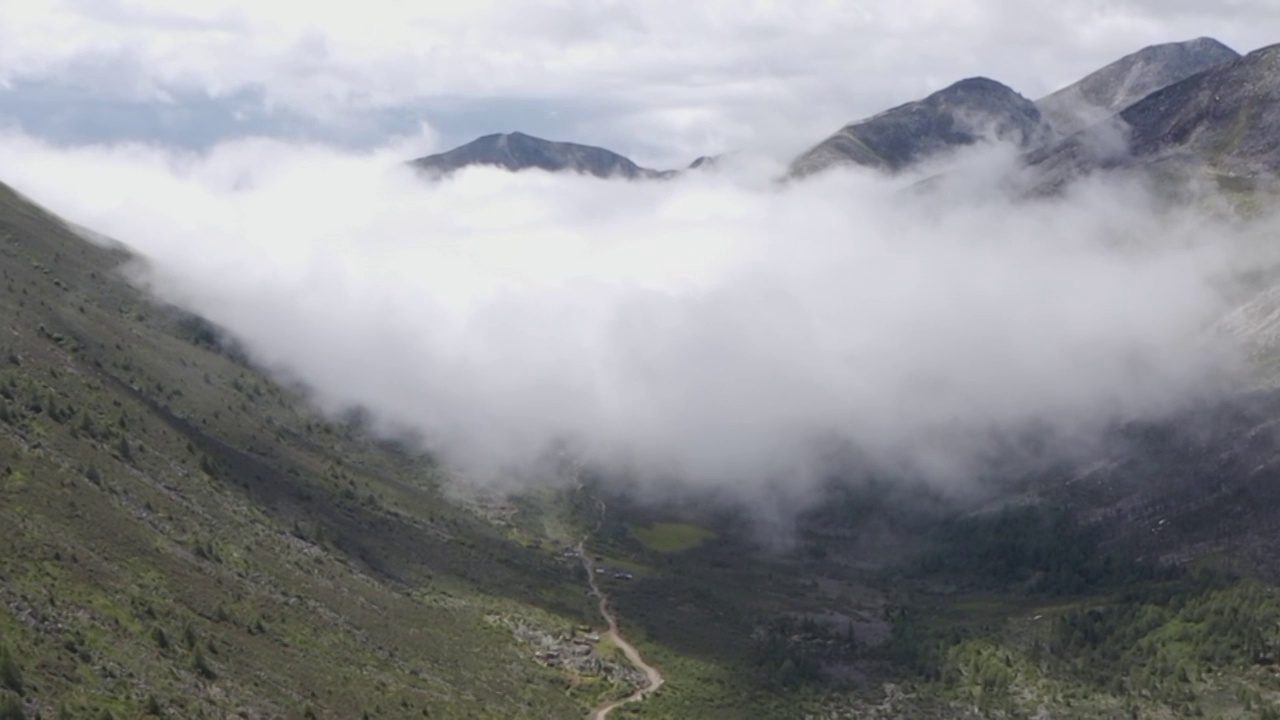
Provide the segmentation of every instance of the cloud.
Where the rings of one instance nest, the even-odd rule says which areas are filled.
[[[417,112],[433,123],[437,106],[456,102],[533,101],[563,107],[562,138],[603,144],[657,165],[680,165],[697,155],[751,146],[786,155],[847,122],[915,98],[969,75],[990,75],[1035,98],[1144,45],[1208,34],[1244,50],[1274,41],[1271,28],[1280,27],[1280,6],[1266,0],[1213,3],[1093,0],[1069,3],[1014,0],[901,0],[872,3],[818,2],[800,3],[657,0],[635,3],[560,0],[535,4],[506,0],[460,3],[404,3],[391,0],[304,5],[280,0],[194,0],[177,5],[159,0],[33,0],[0,6],[0,81],[41,83],[145,103],[192,94],[214,100],[248,93],[261,100],[263,109],[340,125],[393,109]],[[515,110],[492,115],[471,133],[523,129],[524,118]],[[582,113],[583,98],[592,99],[590,112]]]
[[[533,464],[552,443],[571,439],[591,460],[642,478],[753,495],[779,482],[801,489],[820,479],[822,453],[838,445],[877,465],[947,486],[969,481],[990,440],[1036,426],[1063,435],[1088,435],[1114,420],[1158,415],[1225,386],[1239,371],[1228,344],[1210,338],[1209,327],[1229,309],[1219,289],[1233,270],[1232,239],[1242,234],[1194,208],[1166,208],[1133,185],[1088,183],[1062,199],[1018,202],[973,187],[976,178],[1006,168],[1006,155],[973,156],[960,180],[921,197],[880,176],[836,172],[784,186],[771,181],[779,167],[764,162],[662,182],[634,183],[540,173],[469,169],[440,184],[425,184],[402,166],[404,146],[360,154],[270,141],[231,143],[199,156],[137,146],[55,149],[19,135],[0,138],[0,160],[17,188],[70,219],[129,243],[149,259],[154,291],[229,328],[264,366],[314,388],[318,402],[331,409],[364,405],[385,425],[412,429],[475,477],[495,478]]]

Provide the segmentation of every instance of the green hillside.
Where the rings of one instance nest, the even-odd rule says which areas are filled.
[[[125,255],[86,243],[55,219],[0,186],[0,629],[4,689],[0,717],[319,717],[544,718],[585,716],[588,701],[566,693],[567,675],[536,663],[532,650],[507,628],[512,619],[553,630],[595,619],[574,567],[513,541],[489,521],[442,498],[430,460],[366,439],[355,425],[324,422],[298,393],[279,387],[219,347],[209,325],[149,301],[115,274]]]

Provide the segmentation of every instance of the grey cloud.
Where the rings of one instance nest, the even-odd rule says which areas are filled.
[[[525,102],[564,108],[562,131],[584,128],[594,136],[573,138],[624,149],[650,145],[646,159],[662,165],[683,157],[748,147],[781,154],[830,133],[842,124],[929,93],[967,75],[989,75],[1035,98],[1144,45],[1211,34],[1243,52],[1269,42],[1280,23],[1280,6],[1267,2],[1167,3],[1150,0],[1060,2],[900,0],[892,3],[753,4],[667,0],[634,5],[570,2],[536,7],[520,2],[457,5],[380,2],[299,10],[294,3],[221,0],[180,10],[157,0],[124,4],[82,2],[50,8],[14,2],[0,9],[0,78],[71,88],[86,60],[124,52],[117,74],[129,88],[155,88],[218,98],[259,91],[272,111],[302,117],[317,125],[340,124],[362,114],[402,115],[450,98],[463,98],[480,106]],[[513,109],[503,118],[506,129],[517,129],[528,118]],[[610,108],[609,114],[591,114],[592,107]]]
[[[413,108],[378,110],[322,121],[309,115],[267,107],[261,90],[247,89],[216,98],[203,92],[177,89],[156,89],[164,98],[148,100],[131,100],[80,85],[71,86],[18,82],[0,90],[0,126],[13,125],[26,133],[60,145],[89,145],[123,143],[145,143],[178,149],[205,150],[225,141],[249,138],[286,138],[302,142],[320,142],[340,147],[369,148],[386,143],[389,138],[418,134],[428,113]],[[454,131],[446,140],[461,139],[470,131],[453,124],[445,124]]]

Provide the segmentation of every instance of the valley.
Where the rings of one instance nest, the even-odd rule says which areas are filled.
[[[1160,314],[1123,315],[1115,334],[1156,337],[1150,347],[1115,341],[1117,360],[1071,333],[1122,308],[1089,305],[1089,318],[1067,313],[1042,356],[990,329],[898,358],[896,346],[919,338],[888,321],[860,328],[873,341],[864,355],[816,342],[771,303],[737,316],[743,295],[708,292],[686,307],[648,285],[618,303],[616,328],[659,327],[712,400],[686,399],[677,383],[638,400],[644,442],[615,455],[565,452],[484,484],[432,448],[436,436],[360,405],[342,406],[287,364],[290,326],[255,342],[150,292],[145,256],[63,220],[6,185],[0,189],[0,720],[168,718],[746,719],[1115,718],[1280,718],[1280,395],[1276,389],[1278,264],[1258,261],[1196,325],[1196,344],[1241,348],[1241,374],[1147,406],[1116,381],[1102,430],[1038,417],[1011,432],[935,405],[948,376],[909,371],[912,393],[822,417],[879,436],[893,413],[941,420],[908,444],[918,465],[820,427],[803,486],[786,465],[717,467],[719,482],[681,484],[678,471],[727,447],[759,452],[723,427],[752,431],[766,404],[742,401],[755,377],[781,378],[774,402],[801,395],[818,408],[833,394],[895,374],[850,373],[843,388],[810,387],[829,364],[882,369],[956,351],[966,371],[985,377],[959,349],[991,342],[1000,356],[1053,357],[1128,379],[1168,374],[1176,391],[1183,367],[1150,359],[1185,348],[1140,321]],[[971,78],[840,128],[761,181],[799,218],[828,215],[804,194],[808,182],[842,194],[867,172],[936,231],[930,181],[956,181],[948,160],[991,145],[1009,151],[1009,173],[970,187],[1039,222],[1087,182],[1136,177],[1160,219],[1205,206],[1205,233],[1239,231],[1264,260],[1279,216],[1280,45],[1241,54],[1206,38],[1141,49],[1036,102],[990,78]],[[762,222],[720,202],[715,183],[734,159],[704,156],[681,170],[652,170],[605,149],[511,132],[409,161],[431,194],[476,171],[486,198],[517,219],[484,220],[479,237],[570,210],[542,208],[559,172],[579,183],[617,183],[567,204],[596,232],[632,191],[653,209],[684,186],[698,202],[676,203],[677,216],[715,240],[717,212],[748,224]],[[636,340],[593,356],[590,337],[559,353],[520,355],[521,344],[467,345],[432,369],[486,368],[447,389],[503,397],[507,380],[587,354],[582,384],[549,382],[530,397],[479,412],[479,456],[505,442],[525,448],[543,437],[523,426],[587,428],[614,442],[630,427],[585,402],[584,420],[549,405],[577,406],[574,391],[606,385],[604,408],[624,407],[628,389],[670,374],[669,357]],[[560,337],[502,312],[449,324],[484,336]],[[416,399],[394,357],[360,380],[407,406]],[[901,249],[854,257],[834,287],[873,282],[878,260]],[[1068,414],[1092,387],[1062,373],[1050,407]],[[610,280],[588,278],[590,290],[543,317],[570,323]],[[739,347],[728,331],[744,317],[782,332]],[[958,393],[1001,420],[1010,391],[978,398],[981,382]],[[925,296],[923,263],[908,262],[899,304]],[[754,374],[695,356],[704,349],[752,355]],[[951,287],[1000,300],[987,277]],[[756,458],[795,450],[770,435]],[[1174,282],[1160,298],[1174,307],[1191,293]],[[950,456],[944,450],[976,438],[981,454]],[[411,298],[377,307],[431,315]],[[1035,315],[991,301],[978,314]],[[506,271],[538,265],[537,253],[522,250]],[[802,354],[797,380],[776,357]],[[778,307],[805,304],[767,284]],[[811,429],[818,421],[784,415],[781,426]],[[1089,300],[1098,287],[1081,279],[1071,290]],[[528,192],[499,171],[528,172]],[[1136,261],[1117,272],[1123,286],[1138,275]],[[706,314],[703,325],[684,325],[682,311]],[[971,462],[928,474],[955,456]],[[553,273],[556,288],[583,279]],[[934,299],[940,316],[956,300]]]

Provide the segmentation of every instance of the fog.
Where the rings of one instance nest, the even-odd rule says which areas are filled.
[[[1061,198],[1020,201],[994,189],[1013,157],[997,150],[974,156],[923,194],[908,188],[914,180],[849,171],[778,184],[780,168],[745,158],[716,173],[692,173],[668,182],[633,182],[477,168],[428,184],[400,162],[421,153],[420,139],[361,155],[267,141],[229,143],[199,156],[137,146],[60,149],[12,133],[0,139],[4,179],[51,210],[134,247],[150,264],[140,279],[160,296],[222,325],[276,376],[305,384],[326,411],[366,407],[382,427],[413,430],[442,458],[476,481],[526,482],[549,447],[568,442],[587,461],[640,482],[715,489],[744,496],[780,484],[800,493],[820,480],[831,447],[850,449],[868,463],[947,488],[973,486],[993,439],[1034,427],[1064,438],[1084,438],[1118,420],[1161,415],[1232,386],[1242,370],[1232,346],[1210,330],[1229,308],[1222,291],[1239,265],[1240,228],[1197,206],[1168,207],[1119,180],[1083,182]]]

